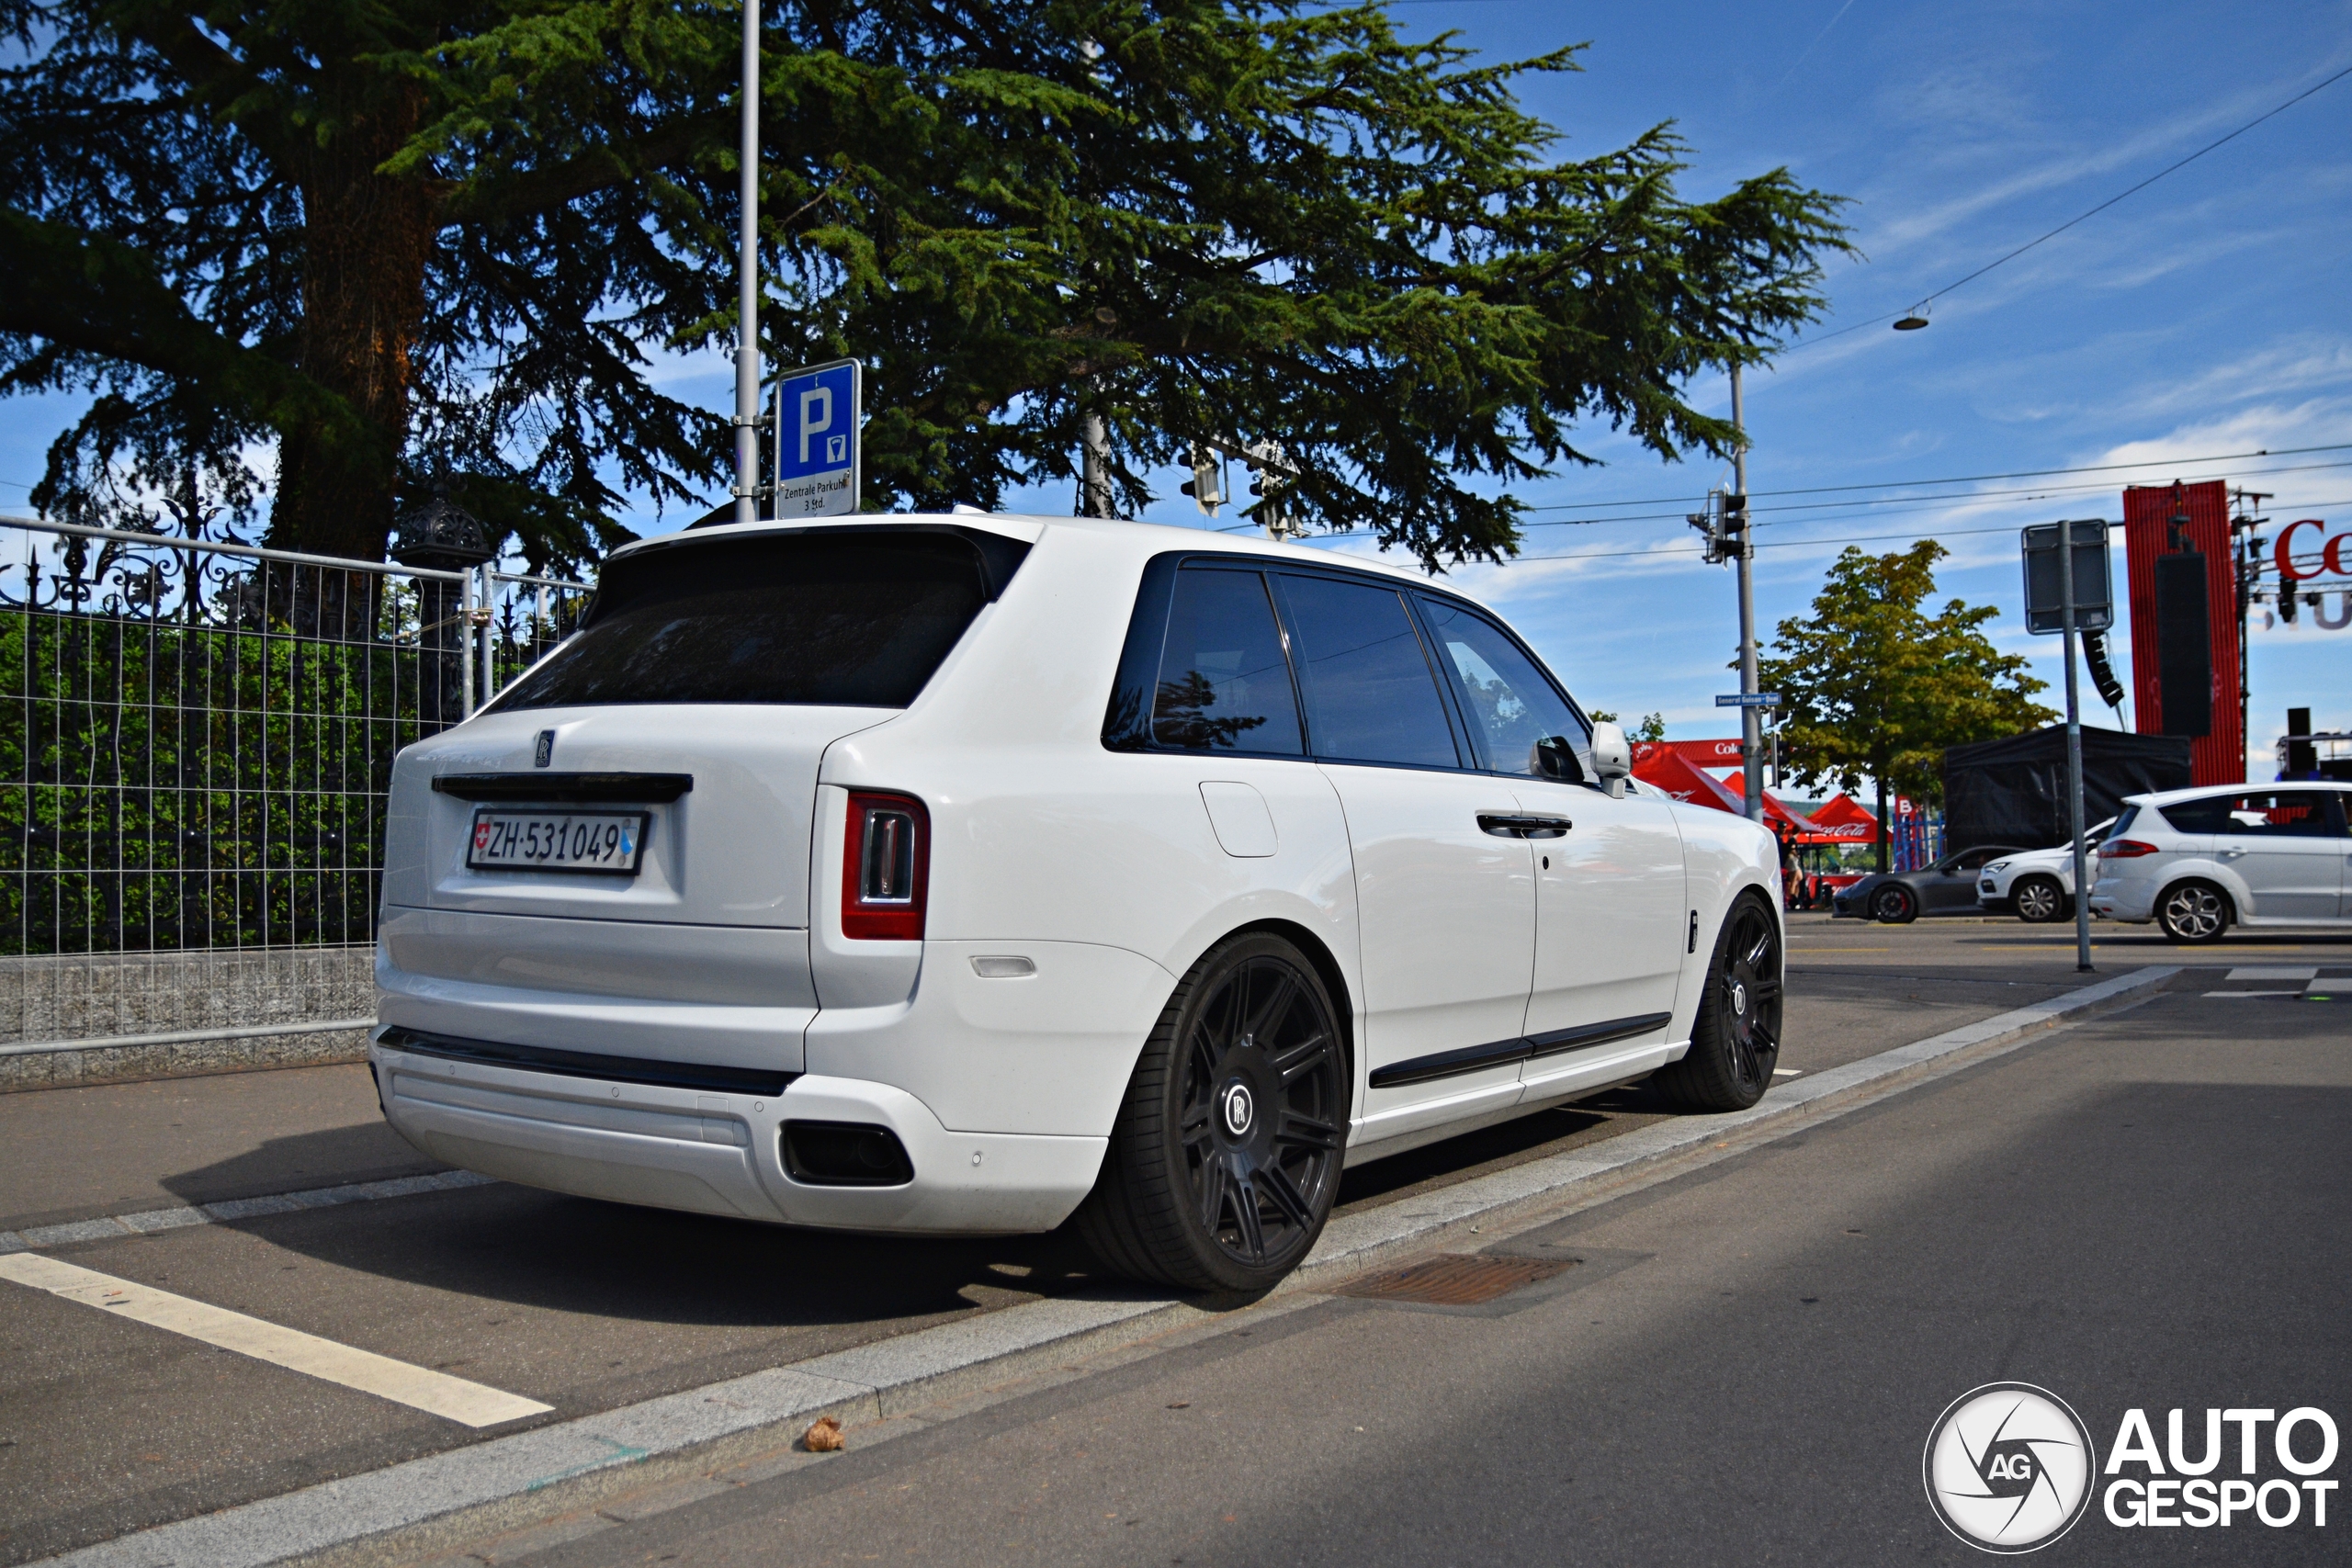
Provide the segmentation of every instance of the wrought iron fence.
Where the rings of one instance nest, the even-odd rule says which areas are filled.
[[[585,584],[490,570],[434,570],[50,523],[0,518],[0,953],[22,955],[256,949],[372,942],[391,760],[401,748],[457,722],[571,634],[587,600]]]

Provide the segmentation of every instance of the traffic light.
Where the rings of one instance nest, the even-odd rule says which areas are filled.
[[[1753,552],[1748,537],[1747,497],[1745,493],[1732,492],[1724,496],[1723,502],[1724,512],[1723,535],[1724,555],[1730,558],[1746,558]]]
[[[1689,525],[1702,534],[1702,559],[1712,565],[1745,557],[1750,548],[1747,539],[1747,520],[1746,494],[1710,491],[1706,513],[1686,514]]]
[[[2113,671],[2106,644],[2104,632],[2091,632],[2084,635],[2085,659],[2094,684],[2102,699],[2109,706],[2120,709],[2125,694],[2124,690]]]

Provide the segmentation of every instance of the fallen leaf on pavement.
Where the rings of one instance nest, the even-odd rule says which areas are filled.
[[[840,1450],[846,1446],[839,1422],[833,1417],[826,1416],[819,1419],[808,1427],[802,1438],[803,1449],[814,1452],[827,1452]]]

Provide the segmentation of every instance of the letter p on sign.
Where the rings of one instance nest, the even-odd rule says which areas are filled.
[[[820,385],[803,389],[798,394],[798,460],[805,467],[810,464],[810,446],[812,437],[831,429],[833,415],[833,394],[831,388]],[[839,444],[834,444],[834,451],[827,454],[838,460]]]

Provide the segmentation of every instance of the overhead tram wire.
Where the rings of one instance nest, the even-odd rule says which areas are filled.
[[[2220,138],[2122,191],[1959,279],[1938,289],[1905,307],[1813,337],[1802,338],[1782,352],[1795,352],[1920,309],[2014,259],[2243,135],[2352,73],[2352,66],[2347,66]]]
[[[2352,442],[2292,448],[2270,449],[2189,457],[2171,457],[1998,473],[1758,491],[1753,496],[1782,496],[1978,482],[2152,468],[2173,468],[2221,462],[2352,450]],[[1687,494],[1620,501],[1550,503],[1527,507],[1530,512],[1647,505],[1680,505],[1702,497]]]

